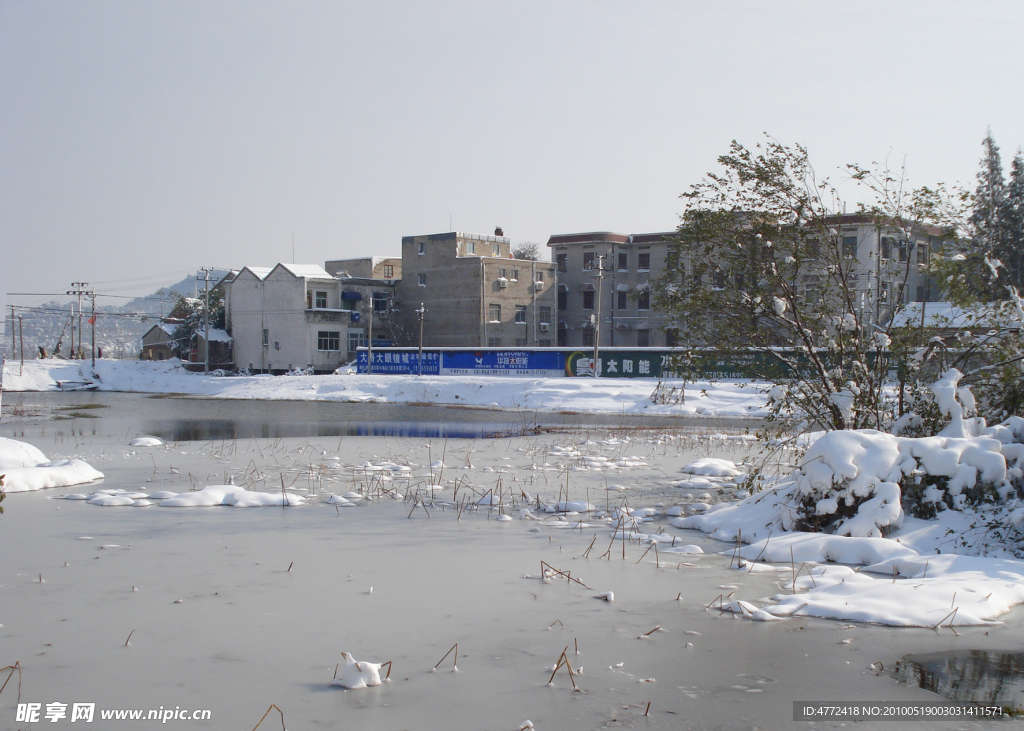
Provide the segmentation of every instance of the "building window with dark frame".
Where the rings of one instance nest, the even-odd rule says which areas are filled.
[[[651,256],[650,253],[639,253],[638,256],[638,271],[646,271],[650,270],[650,260]]]
[[[583,290],[582,309],[587,310],[593,310],[595,306],[595,294],[594,290]]]
[[[637,347],[650,347],[650,330],[646,329],[640,329],[636,331],[637,333]]]
[[[558,311],[563,312],[567,310],[568,295],[567,286],[565,285],[558,285],[557,300],[557,307]]]
[[[383,273],[385,279],[394,279],[394,265],[383,265]]]
[[[583,255],[583,267],[582,267],[584,271],[589,271],[595,268],[595,252],[584,252]]]
[[[317,338],[318,343],[317,347],[318,351],[325,352],[335,352],[340,351],[340,331],[318,331]]]
[[[488,309],[489,322],[501,322],[501,304],[490,303]]]
[[[515,317],[514,322],[517,324],[527,324],[527,307],[524,305],[515,305]]]
[[[488,347],[501,347],[501,337],[489,337],[488,340]]]
[[[624,252],[620,252],[618,255],[618,271],[628,271],[628,253]]]
[[[568,255],[564,253],[556,254],[556,262],[557,272],[562,273],[568,273],[568,265],[567,263]]]
[[[515,346],[518,347],[526,347],[527,345],[527,338],[516,338],[515,341]]]
[[[645,289],[638,292],[637,305],[638,310],[650,310],[650,293],[649,289]]]
[[[265,347],[269,346],[269,330],[265,328],[262,331],[262,345]]]
[[[315,305],[314,305],[316,309],[326,309],[328,305],[327,300],[327,291],[316,291],[315,294]]]
[[[628,309],[628,292],[624,290],[621,290],[616,292],[617,298],[616,308],[619,310],[624,310]]]
[[[582,331],[582,346],[594,346],[594,330],[591,328],[587,328]]]
[[[418,255],[423,255],[426,253],[425,246],[425,242],[421,241],[418,244]]]
[[[857,255],[857,236],[843,236],[841,244],[842,248],[842,256],[847,259],[854,259]]]
[[[418,273],[418,286],[426,286],[427,278],[426,273]]]
[[[540,306],[538,309],[538,316],[539,322],[544,323],[551,323],[552,311],[550,306]]]
[[[372,292],[372,308],[375,313],[383,313],[387,311],[388,307],[388,294],[381,292]]]
[[[565,322],[559,322],[557,332],[557,343],[558,347],[566,347],[568,344],[568,329]]]

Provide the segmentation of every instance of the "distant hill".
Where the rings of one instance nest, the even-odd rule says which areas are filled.
[[[96,343],[106,357],[133,358],[138,357],[141,345],[141,336],[170,311],[179,295],[192,296],[196,294],[196,276],[202,276],[200,272],[167,287],[163,287],[148,295],[130,300],[120,305],[103,305],[97,304]],[[21,336],[23,332],[26,357],[37,357],[41,345],[49,356],[63,335],[61,355],[67,357],[71,350],[70,305],[66,302],[51,301],[31,308],[16,307],[16,314],[21,315],[20,329],[18,320],[10,322],[10,312],[6,314],[5,348],[7,357],[21,356]],[[81,318],[83,350],[90,351],[91,327],[88,322],[90,306],[83,302],[86,311]],[[76,313],[74,317],[75,345],[77,349],[79,319],[76,302]],[[216,270],[210,276],[214,283],[227,274],[227,270]],[[17,347],[13,347],[12,337],[17,339]]]

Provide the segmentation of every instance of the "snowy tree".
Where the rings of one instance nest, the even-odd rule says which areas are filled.
[[[186,360],[196,334],[204,333],[205,325],[206,302],[204,298],[192,298],[178,295],[178,300],[167,319],[180,321],[173,332],[174,344],[172,348],[177,356]],[[209,324],[210,328],[224,329],[226,316],[223,293],[219,288],[212,288],[209,297],[210,311]]]
[[[891,393],[890,371],[900,366],[893,355],[912,353],[905,328],[895,327],[908,279],[915,270],[914,242],[939,229],[924,230],[924,219],[931,211],[905,188],[902,172],[851,165],[845,170],[865,201],[855,207],[859,229],[875,231],[871,242],[849,241],[841,229],[847,208],[833,183],[816,175],[803,146],[788,147],[770,138],[752,150],[733,141],[729,153],[720,157],[721,172],[711,173],[682,196],[686,206],[664,276],[655,283],[656,304],[674,317],[682,339],[692,347],[706,346],[733,351],[757,377],[777,384],[770,394],[771,419],[786,422],[790,414],[800,415],[806,428],[846,429],[861,428],[886,429],[899,414]],[[895,286],[885,302],[863,272],[883,265],[859,266],[858,260],[880,255],[884,239],[903,254],[891,251],[885,262]]]
[[[514,246],[511,252],[514,259],[540,261],[540,247],[537,243],[525,242]]]

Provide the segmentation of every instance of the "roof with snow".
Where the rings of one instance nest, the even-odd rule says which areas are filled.
[[[1019,328],[1023,325],[1010,307],[1011,303],[997,303],[966,308],[959,307],[948,302],[912,302],[894,316],[893,326],[921,326],[923,309],[924,327],[952,329],[988,328],[1001,324]]]
[[[232,338],[225,330],[216,328],[210,328],[209,335],[209,342],[232,342]],[[201,338],[205,336],[204,330],[200,330],[196,333]]]
[[[274,268],[282,267],[294,276],[299,278],[314,279],[321,279],[334,280],[335,278],[324,269],[318,265],[302,265],[294,264],[280,263]]]

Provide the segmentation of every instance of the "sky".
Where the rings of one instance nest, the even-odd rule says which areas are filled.
[[[0,0],[0,298],[5,308],[53,299],[5,293],[61,293],[83,280],[99,293],[124,296],[147,293],[205,267],[230,268],[293,261],[307,263],[358,256],[398,255],[402,236],[450,231],[490,233],[499,225],[514,242],[545,243],[551,234],[587,231],[648,232],[675,229],[682,206],[678,196],[712,170],[733,139],[751,147],[767,133],[782,142],[806,145],[819,174],[839,176],[846,162],[905,164],[910,184],[973,183],[988,128],[1002,149],[1005,167],[1024,139],[1024,69],[1019,50],[1024,31],[1024,2],[760,0],[425,2],[153,0]]]

